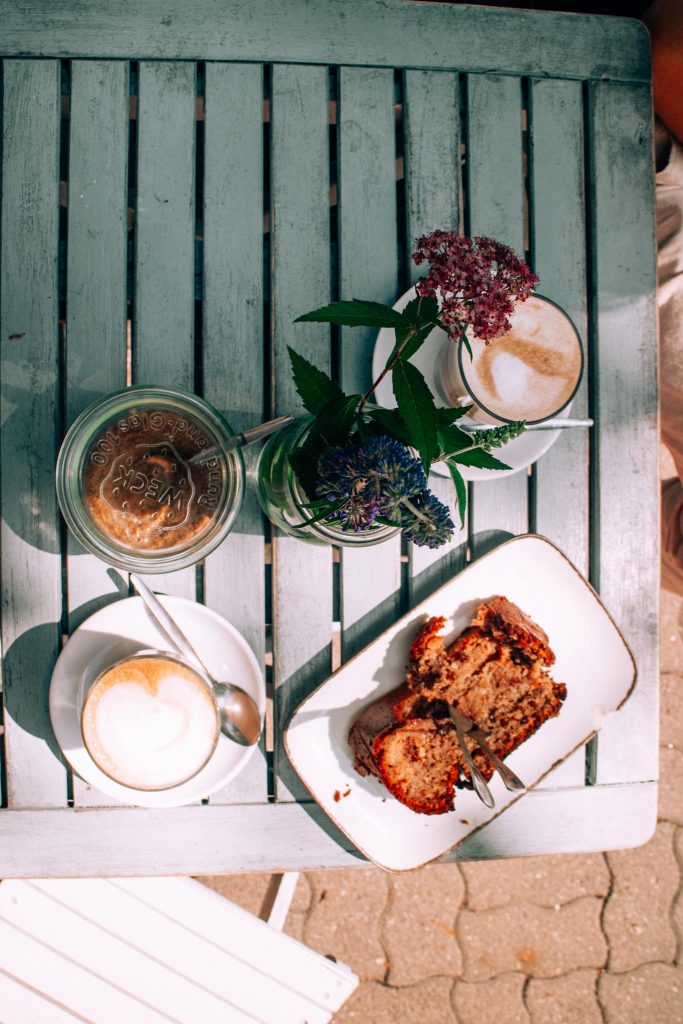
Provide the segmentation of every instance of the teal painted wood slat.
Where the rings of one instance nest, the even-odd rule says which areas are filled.
[[[521,84],[519,79],[488,75],[468,77],[468,118],[467,163],[469,218],[469,235],[489,235],[511,246],[520,254],[524,253],[525,223],[523,200],[521,112],[522,108]],[[527,532],[527,475],[521,472],[506,478],[472,484],[470,491],[470,545],[473,557],[477,558],[507,536]]]
[[[62,611],[60,525],[54,485],[54,466],[58,448],[61,412],[57,275],[59,181],[60,65],[53,61],[8,61],[4,62],[2,245],[0,265],[2,380],[2,601],[3,691],[7,793],[10,806],[44,807],[66,805],[66,772],[56,750],[48,715],[48,689],[53,668],[60,649]]]
[[[71,90],[69,147],[67,329],[65,372],[66,428],[92,401],[126,385],[126,298],[128,107],[128,68],[126,63],[73,61],[71,69]],[[69,533],[67,540],[67,579],[68,625],[70,633],[89,615],[120,595],[126,574],[118,573],[119,587],[103,561],[87,553]],[[74,802],[79,806],[109,805],[112,800],[73,776]]]
[[[272,76],[271,127],[272,316],[275,413],[302,411],[292,380],[286,348],[288,343],[329,373],[330,363],[329,329],[324,325],[292,323],[299,314],[330,301],[329,196],[327,69],[274,66]],[[277,793],[280,799],[288,799],[291,792],[305,798],[308,794],[295,777],[282,746],[282,728],[301,699],[331,671],[332,601],[332,548],[313,545],[291,537],[276,535],[273,540],[274,580],[274,650]]]
[[[586,248],[584,165],[584,134],[582,88],[579,83],[535,80],[530,83],[530,146],[531,248],[534,255],[534,268],[541,278],[537,290],[560,305],[574,321],[587,351]],[[556,543],[583,574],[589,575],[589,435],[586,430],[566,430],[533,468],[532,495],[536,531]],[[582,747],[540,784],[541,788],[582,785],[585,777],[585,751]],[[583,382],[571,408],[571,416],[584,417],[588,414],[588,369],[587,364]]]
[[[394,89],[393,73],[389,70],[342,68],[339,74],[339,98],[337,116],[338,144],[338,213],[341,298],[364,297],[391,304],[397,296],[397,250]],[[391,624],[399,614],[401,567],[400,559],[401,541],[400,535],[370,549],[341,549],[341,580],[342,658],[346,660]],[[340,366],[342,386],[347,393],[365,393],[372,382],[371,365],[377,329],[342,328],[340,332]]]
[[[74,61],[71,70],[68,218],[67,334],[65,372],[66,428],[92,401],[126,385],[126,264],[127,226],[128,74],[126,63]],[[68,581],[69,628],[70,632],[90,613],[118,592],[102,561],[88,555],[70,534],[68,538]]]
[[[621,86],[603,83],[590,86],[590,147],[594,305],[593,310],[599,372],[596,381],[599,494],[595,495],[591,529],[597,532],[592,549],[592,579],[635,655],[638,672],[637,688],[622,711],[605,721],[598,740],[597,781],[603,783],[657,778],[658,668],[659,505],[654,220],[651,94],[648,86]]]
[[[176,386],[191,390],[194,386],[194,244],[195,222],[194,195],[195,161],[195,68],[193,64],[164,62],[152,63],[142,62],[139,69],[137,201],[136,219],[135,326],[133,341],[133,383]],[[195,595],[195,573],[193,568],[162,576],[150,576],[150,584],[164,592],[193,599]]]
[[[263,323],[263,158],[263,71],[259,65],[207,64],[204,115],[205,147],[204,210],[203,373],[205,398],[224,415],[237,432],[264,420]],[[263,520],[253,487],[248,487],[239,520],[222,545],[205,559],[204,594],[206,603],[239,629],[263,666],[265,650],[265,578]],[[267,799],[266,765],[262,754],[256,754],[236,780],[211,798],[211,802],[252,802]],[[248,472],[253,473],[259,446],[243,449]]]
[[[446,72],[407,71],[405,75],[404,116],[406,193],[407,197],[407,242],[409,253],[413,250],[415,241],[424,234],[435,229],[457,230],[461,219],[460,200],[462,187],[460,167],[460,90],[457,76]],[[457,529],[451,543],[435,550],[409,545],[410,567],[410,605],[417,604],[464,567],[467,528],[461,529],[457,515],[454,486],[449,479],[432,474],[429,479],[429,485],[434,494],[452,510]],[[426,271],[409,260],[410,281],[414,282]],[[445,404],[442,396],[436,394],[437,405]]]
[[[494,69],[515,74],[533,74],[542,69],[548,76],[648,80],[650,71],[649,39],[645,28],[632,19],[441,4],[414,4],[396,0],[307,0],[302,4],[284,0],[260,0],[257,17],[238,0],[224,0],[205,9],[181,0],[119,0],[115,6],[108,0],[73,0],[67,5],[56,5],[50,0],[3,0],[3,52],[7,54],[36,54],[72,57],[170,58],[363,65],[448,69],[484,72]]]

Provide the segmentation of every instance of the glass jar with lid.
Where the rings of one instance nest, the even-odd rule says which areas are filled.
[[[87,550],[114,566],[136,572],[164,572],[184,568],[204,558],[229,532],[239,511],[244,491],[244,466],[240,450],[234,445],[234,432],[220,414],[199,397],[178,388],[136,386],[110,394],[88,407],[71,426],[59,453],[56,476],[58,501],[69,528]]]

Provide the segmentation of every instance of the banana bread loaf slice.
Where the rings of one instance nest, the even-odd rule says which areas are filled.
[[[365,709],[352,726],[349,737],[356,768],[362,775],[375,774],[395,797],[419,813],[442,814],[452,807],[455,786],[472,786],[447,706],[453,704],[488,734],[488,744],[500,758],[508,755],[550,718],[558,714],[566,695],[566,686],[553,680],[548,669],[556,660],[544,631],[513,603],[499,595],[479,606],[471,623],[447,649],[441,633],[446,621],[443,617],[432,618],[421,627],[411,647],[409,669],[404,683]],[[472,739],[467,746],[486,779],[493,775],[493,765]]]

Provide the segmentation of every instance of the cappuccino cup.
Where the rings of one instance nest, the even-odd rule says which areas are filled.
[[[451,406],[472,404],[470,417],[485,423],[499,424],[522,420],[530,424],[552,418],[568,405],[576,393],[582,376],[584,359],[580,337],[570,318],[552,301],[534,293],[524,302],[517,305],[511,317],[511,331],[487,344],[467,333],[472,353],[471,358],[462,340],[455,344],[449,340],[441,355],[437,376],[442,395]]]
[[[170,789],[190,780],[203,769],[215,751],[220,735],[220,716],[213,688],[206,678],[176,655],[158,651],[142,651],[108,667],[97,676],[84,696],[81,712],[81,732],[86,749],[98,768],[115,782],[135,790],[154,791]]]

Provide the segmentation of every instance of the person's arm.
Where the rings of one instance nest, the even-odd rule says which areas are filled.
[[[653,90],[655,112],[671,132],[679,141],[683,142],[683,0],[655,0],[642,17],[650,32],[652,42]]]

